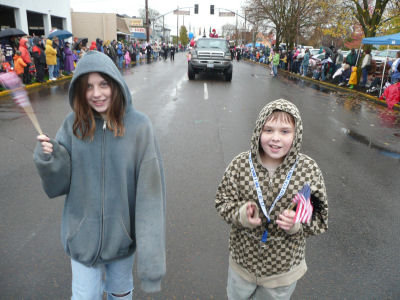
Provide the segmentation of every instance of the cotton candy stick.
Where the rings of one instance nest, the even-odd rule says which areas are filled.
[[[11,90],[13,98],[16,104],[24,109],[25,112],[28,116],[35,128],[39,134],[43,134],[38,121],[31,105],[29,98],[20,78],[13,72],[7,72],[9,73],[4,73],[0,75],[0,81],[6,88]]]

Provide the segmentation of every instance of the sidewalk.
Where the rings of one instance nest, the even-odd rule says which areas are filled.
[[[380,100],[379,97],[371,95],[370,94],[353,89],[348,88],[344,86],[339,86],[335,84],[329,82],[316,80],[310,77],[302,76],[299,74],[292,73],[288,71],[280,69],[279,68],[277,72],[287,74],[285,75],[296,77],[300,79],[309,81],[314,83],[317,84],[323,85],[330,89],[336,90],[340,90],[357,94],[367,99],[368,100],[373,102],[384,106],[387,107],[386,101],[384,100]],[[244,61],[255,64],[259,65],[265,68],[269,68],[269,65],[265,64],[261,64],[247,59],[243,59]],[[394,105],[393,109],[397,111],[400,111],[400,103]]]

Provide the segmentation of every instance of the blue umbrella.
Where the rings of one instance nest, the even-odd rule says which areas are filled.
[[[56,37],[62,40],[66,39],[73,36],[74,35],[70,32],[66,30],[56,30],[52,32],[48,35],[49,40],[55,37]]]

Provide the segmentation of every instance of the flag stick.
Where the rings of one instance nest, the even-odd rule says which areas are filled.
[[[14,100],[17,105],[22,107],[30,119],[35,128],[39,134],[43,134],[38,121],[32,107],[28,96],[24,86],[21,80],[15,72],[4,73],[0,74],[0,83],[10,90],[12,94]]]
[[[43,134],[43,133],[40,126],[35,114],[31,105],[27,105],[29,106],[23,106],[24,109],[26,113],[30,119],[35,128],[39,134]]]

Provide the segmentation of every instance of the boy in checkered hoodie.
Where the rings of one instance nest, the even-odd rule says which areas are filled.
[[[315,161],[307,155],[300,153],[303,128],[299,112],[296,106],[287,100],[279,99],[268,104],[261,110],[251,139],[251,149],[236,156],[228,166],[218,187],[216,198],[216,209],[231,227],[229,248],[230,252],[227,291],[229,300],[258,299],[290,299],[298,280],[306,273],[305,248],[307,237],[325,232],[328,227],[328,207],[326,191],[322,173]],[[310,222],[306,224],[294,223],[295,212],[289,208],[293,199],[307,182],[311,187],[311,202],[314,208]],[[255,182],[259,184],[257,189]]]

